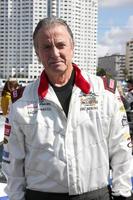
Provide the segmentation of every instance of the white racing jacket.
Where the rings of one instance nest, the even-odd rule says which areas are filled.
[[[3,156],[3,170],[8,179],[6,191],[10,200],[24,200],[25,188],[40,191],[49,192],[68,193],[72,195],[80,194],[102,188],[108,186],[110,166],[111,166],[113,175],[112,188],[114,195],[130,196],[131,192],[131,143],[125,110],[119,96],[117,89],[115,91],[114,81],[111,79],[108,85],[107,80],[92,75],[88,76],[82,74],[76,65],[74,65],[75,74],[75,84],[73,88],[67,119],[53,88],[48,83],[45,73],[44,71],[39,80],[27,86],[24,91],[23,96],[12,105],[9,117],[9,121],[7,120],[5,128],[5,142]]]

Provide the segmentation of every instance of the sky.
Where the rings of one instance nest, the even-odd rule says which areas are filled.
[[[98,0],[99,4],[98,13],[98,35],[97,33],[98,39],[98,44],[97,53],[98,57],[101,57],[107,55],[111,55],[115,53],[125,54],[126,48],[126,42],[131,40],[133,37],[133,0]]]

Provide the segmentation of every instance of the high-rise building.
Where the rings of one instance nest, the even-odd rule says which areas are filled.
[[[32,35],[35,27],[40,19],[52,15],[60,17],[67,21],[71,28],[73,32],[75,40],[75,51],[74,62],[89,73],[95,73],[97,60],[96,60],[97,30],[97,18],[98,0],[34,0],[0,0],[0,77],[5,79],[11,76],[14,76],[24,78],[33,79],[37,78],[41,71],[42,67],[38,60],[33,47]]]
[[[129,78],[133,78],[133,39],[132,39],[126,43],[126,63],[127,75]]]
[[[119,54],[114,54],[106,56],[102,57],[99,57],[98,60],[98,67],[101,68],[105,69],[106,72],[112,75],[113,78],[120,81],[125,80],[126,76],[125,78],[125,72],[124,74],[125,68],[125,55]]]

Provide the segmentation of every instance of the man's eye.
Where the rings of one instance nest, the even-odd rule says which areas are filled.
[[[64,43],[60,43],[56,46],[58,46],[58,48],[62,48],[66,45]]]
[[[50,47],[50,45],[46,45],[45,44],[44,49],[49,49]]]

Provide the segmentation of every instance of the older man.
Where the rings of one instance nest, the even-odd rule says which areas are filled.
[[[114,81],[87,74],[81,71],[77,65],[73,63],[74,47],[73,35],[69,27],[64,20],[52,17],[41,20],[38,24],[33,35],[35,50],[38,57],[44,68],[44,69],[39,79],[26,87],[21,98],[12,105],[9,117],[9,140],[5,147],[5,152],[3,158],[3,168],[8,178],[8,182],[6,190],[10,200],[45,200],[63,200],[70,199],[77,200],[81,199],[88,200],[110,200],[109,184],[110,168],[111,167],[113,176],[112,183],[112,191],[114,198],[122,200],[131,195],[131,154],[129,129],[124,108]]]

